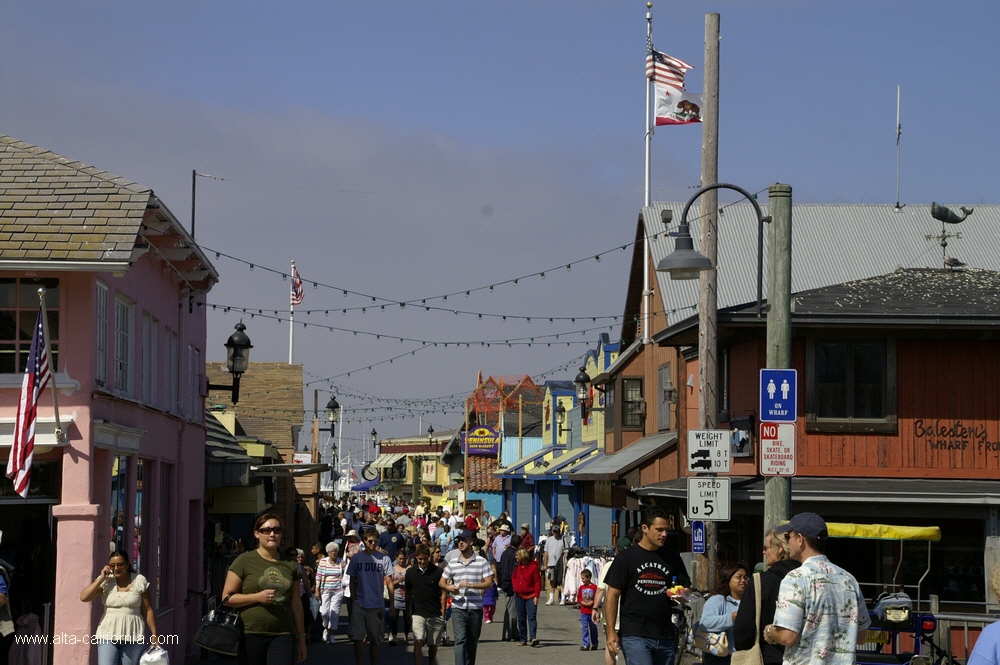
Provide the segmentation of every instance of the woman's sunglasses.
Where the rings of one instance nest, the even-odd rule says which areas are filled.
[[[271,535],[272,533],[275,535],[280,535],[284,532],[282,527],[263,527],[259,529],[258,528],[258,532],[265,535]]]

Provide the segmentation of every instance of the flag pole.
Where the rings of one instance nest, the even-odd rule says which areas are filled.
[[[47,291],[44,287],[39,287],[38,292],[42,317],[42,323],[46,357],[50,359],[51,387],[55,425],[54,431],[57,443],[63,443],[64,439],[64,433],[61,426],[58,405],[58,400],[56,386],[56,373],[54,364],[51,361],[52,357],[48,326],[45,299]]]
[[[650,256],[649,239],[649,220],[644,220],[643,263],[643,304],[642,339],[644,345],[652,342],[649,330],[650,324],[651,290],[649,268]],[[653,128],[651,124],[651,90],[652,80],[648,75],[646,79],[645,112],[645,138],[644,173],[644,206],[649,207],[651,203],[651,140],[653,133]],[[647,10],[646,16],[647,24],[647,45],[651,48],[652,41],[651,37],[652,33],[651,12],[652,2],[646,2]]]
[[[288,364],[292,365],[293,361],[294,333],[294,304],[290,298],[290,315],[289,338],[289,347]],[[292,277],[291,288],[294,292],[295,270],[295,261],[291,260],[291,269]]]

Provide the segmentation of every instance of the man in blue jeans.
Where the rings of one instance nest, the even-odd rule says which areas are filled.
[[[666,592],[677,583],[689,587],[690,581],[682,560],[675,552],[664,547],[668,529],[667,515],[660,507],[652,506],[643,510],[641,527],[642,535],[638,543],[620,552],[613,561],[604,580],[608,586],[604,603],[606,622],[606,648],[612,657],[623,651],[627,665],[672,665],[677,649],[678,635],[672,620],[673,602]],[[616,631],[615,622],[620,610],[620,629]]]
[[[450,560],[441,577],[439,586],[452,594],[452,618],[454,634],[454,652],[456,665],[475,665],[479,638],[483,621],[483,593],[493,585],[493,570],[487,559],[475,553],[473,546],[475,535],[472,531],[464,530],[458,534],[458,556]]]

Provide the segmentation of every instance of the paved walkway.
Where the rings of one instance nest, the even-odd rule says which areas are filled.
[[[579,609],[566,606],[540,604],[538,611],[538,636],[540,643],[539,648],[523,647],[513,642],[501,642],[503,605],[499,606],[495,623],[484,624],[478,650],[477,665],[497,665],[510,662],[536,662],[548,665],[604,665],[604,642],[603,627],[599,635],[601,650],[583,653],[579,649],[582,644]],[[346,627],[346,613],[342,619],[342,631],[336,644],[311,644],[306,662],[309,665],[354,665],[353,645],[342,632]],[[404,646],[400,641],[395,648],[384,643],[380,651],[379,665],[414,665],[412,645]],[[454,659],[452,647],[440,647],[438,653],[438,665],[453,665]],[[236,662],[232,659],[202,660],[203,665],[220,665]],[[424,663],[428,665],[425,650]]]

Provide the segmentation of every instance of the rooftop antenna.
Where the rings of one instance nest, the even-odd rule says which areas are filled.
[[[895,212],[900,213],[905,204],[900,205],[900,142],[901,134],[900,111],[901,85],[897,85],[897,103],[896,126],[896,203],[894,207]]]

